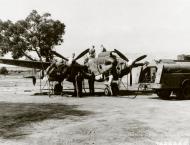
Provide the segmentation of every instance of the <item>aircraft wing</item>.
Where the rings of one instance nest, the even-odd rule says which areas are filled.
[[[49,66],[50,66],[51,63],[47,62],[33,61],[21,60],[7,59],[0,59],[0,63],[5,64],[18,66],[23,67],[33,68],[40,69],[45,69]]]

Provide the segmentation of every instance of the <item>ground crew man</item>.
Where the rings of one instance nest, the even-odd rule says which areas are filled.
[[[90,95],[94,95],[94,86],[95,76],[93,72],[92,72],[88,69],[89,74],[87,73],[86,72],[84,77],[88,79],[89,89]],[[93,45],[91,49],[89,51],[89,56],[86,60],[85,58],[84,64],[88,67],[89,67],[88,64],[88,63],[90,60],[91,59],[95,59],[96,54],[95,51],[95,46]]]

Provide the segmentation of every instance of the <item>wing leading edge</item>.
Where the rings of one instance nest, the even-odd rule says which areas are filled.
[[[23,67],[33,68],[40,69],[44,69],[44,70],[49,66],[50,66],[51,63],[47,62],[32,61],[20,60],[6,59],[0,59],[0,63],[5,64],[18,66]]]

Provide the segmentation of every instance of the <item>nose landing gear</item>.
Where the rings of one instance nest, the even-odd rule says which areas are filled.
[[[107,96],[117,96],[119,93],[119,89],[118,82],[113,82],[110,84],[105,84],[106,86],[104,90],[104,94]]]

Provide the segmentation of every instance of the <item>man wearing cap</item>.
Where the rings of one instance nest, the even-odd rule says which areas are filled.
[[[89,86],[90,95],[94,95],[94,86],[95,76],[93,72],[91,72],[88,68],[88,72],[90,73],[88,76],[87,72],[85,77],[88,78],[88,82]],[[92,59],[94,59],[96,55],[95,50],[95,46],[93,45],[91,49],[89,51],[89,57],[85,59],[84,64],[88,67],[89,67],[88,64],[88,62]]]

